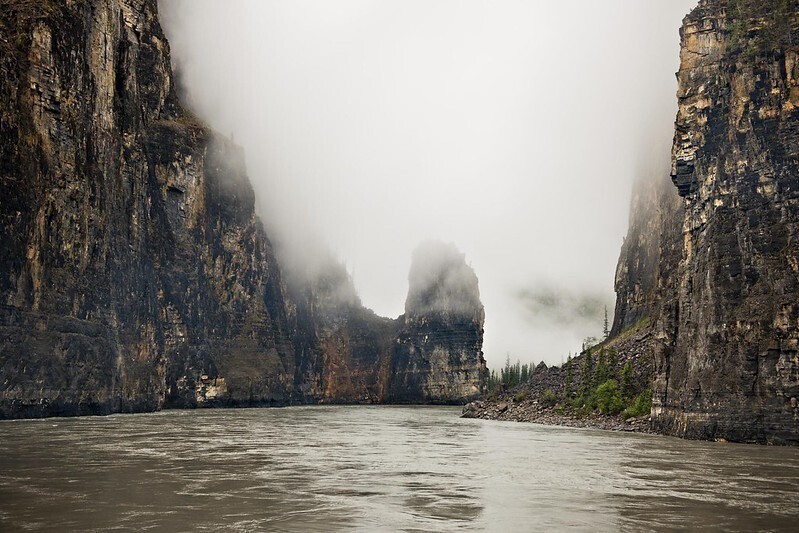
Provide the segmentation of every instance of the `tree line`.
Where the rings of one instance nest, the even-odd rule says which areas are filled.
[[[582,354],[579,383],[574,383],[574,362],[570,357],[564,365],[565,376],[563,392],[560,399],[562,409],[578,415],[586,415],[596,411],[605,415],[642,416],[649,414],[651,407],[652,389],[639,390],[635,382],[633,364],[628,360],[620,369],[616,350],[601,348],[597,350],[589,349]]]
[[[500,368],[499,374],[492,369],[489,376],[488,385],[488,392],[494,392],[509,389],[526,382],[532,377],[535,369],[535,365],[531,363],[522,363],[517,359],[516,363],[511,363],[510,356],[507,355],[504,367]]]

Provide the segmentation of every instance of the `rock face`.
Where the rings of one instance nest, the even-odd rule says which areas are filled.
[[[464,257],[454,246],[436,242],[427,242],[415,250],[409,277],[409,291],[403,316],[398,319],[399,331],[393,350],[391,363],[389,401],[394,402],[411,403],[414,397],[422,396],[435,403],[454,403],[453,399],[471,399],[483,392],[488,375],[486,364],[482,356],[484,309],[479,297],[478,280],[473,270],[465,262]]]
[[[3,36],[0,139],[0,224],[2,228],[0,294],[0,358],[3,381],[0,385],[0,414],[6,417],[79,414],[150,410],[166,406],[193,406],[205,403],[240,404],[285,403],[293,389],[293,364],[290,332],[278,268],[270,245],[254,213],[254,195],[237,148],[202,125],[180,107],[173,85],[167,45],[157,20],[156,1],[2,2]]]
[[[659,178],[641,178],[634,185],[630,208],[629,227],[621,252],[615,278],[615,285],[617,296],[613,323],[609,337],[614,338],[631,328],[652,330],[664,302],[673,298],[676,273],[682,247],[682,231],[683,202],[665,173]]]
[[[646,316],[658,342],[653,346],[655,365],[653,427],[660,432],[690,438],[797,444],[799,440],[799,346],[799,266],[799,47],[799,11],[794,1],[703,0],[684,21],[678,95],[678,112],[672,156],[672,179],[684,205],[639,197],[638,206],[659,205],[658,215],[637,223],[634,214],[617,275],[617,312],[615,334]]]
[[[678,95],[679,105],[672,159],[673,180],[686,205],[683,223],[684,243],[678,271],[677,304],[673,312],[673,340],[657,363],[654,411],[654,423],[661,431],[682,436],[746,441],[799,443],[799,345],[799,140],[799,61],[797,7],[795,2],[738,2],[704,1],[684,20]]]
[[[295,377],[298,393],[298,401],[305,403],[380,403],[385,401],[392,344],[397,331],[396,321],[378,316],[362,306],[351,280],[344,267],[331,260],[314,276],[301,280],[290,280],[290,292],[297,307],[296,359],[298,363]]]
[[[235,145],[208,129],[180,106],[174,86],[168,45],[159,26],[156,0],[0,0],[0,303],[0,418],[90,414],[216,405],[278,405],[306,401],[379,401],[400,396],[410,401],[459,401],[463,387],[418,388],[404,396],[389,386],[399,322],[377,317],[354,300],[342,305],[317,285],[290,297],[268,238],[255,212],[253,191],[244,171],[243,155]],[[470,355],[474,369],[484,367],[478,341]],[[438,373],[417,381],[447,382]],[[463,369],[453,355],[458,383]],[[479,371],[468,375],[480,387]]]
[[[487,376],[486,364],[482,354],[484,311],[480,301],[477,277],[453,245],[431,242],[420,246],[414,253],[409,279],[409,291],[406,303],[406,313],[395,320],[380,317],[362,306],[346,272],[339,265],[331,265],[311,284],[305,283],[290,292],[299,294],[297,339],[298,385],[306,402],[341,403],[425,403],[464,403],[484,392]]]

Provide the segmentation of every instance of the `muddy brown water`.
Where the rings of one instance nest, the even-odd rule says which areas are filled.
[[[752,530],[799,531],[799,449],[684,441],[665,437],[563,428],[519,423],[460,419],[458,407],[337,407],[172,411],[148,414],[0,422],[0,531],[461,531],[748,531]]]

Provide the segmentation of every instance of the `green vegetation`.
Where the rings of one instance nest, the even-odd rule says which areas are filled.
[[[601,349],[598,354],[596,368],[594,374],[594,383],[603,384],[611,378],[612,371],[608,362],[607,352],[605,349]]]
[[[607,415],[615,415],[621,412],[625,408],[618,384],[616,380],[608,379],[598,386],[595,392],[596,402],[597,407],[602,414]]]
[[[650,389],[646,389],[640,393],[631,401],[622,414],[624,418],[645,416],[650,414],[652,405],[652,399],[653,391]]]
[[[566,374],[564,382],[564,390],[568,392],[572,390],[574,375],[572,358],[570,353],[564,367]]]
[[[581,378],[580,385],[578,389],[578,397],[583,398],[589,397],[594,389],[593,355],[590,350],[583,353],[583,361],[581,371]]]
[[[618,352],[612,347],[617,339],[629,337],[637,331],[649,325],[649,319],[645,318],[610,341],[606,338],[602,343],[596,337],[589,337],[584,340],[578,368],[570,353],[562,368],[563,389],[556,391],[550,387],[540,394],[538,401],[542,407],[555,409],[559,414],[582,417],[597,413],[608,416],[620,415],[625,418],[644,416],[650,414],[652,402],[652,390],[648,388],[642,391],[636,386],[634,365],[629,360],[620,366]],[[498,400],[508,390],[528,381],[534,374],[536,367],[531,364],[512,363],[508,355],[504,367],[499,370],[499,374],[492,370],[489,379],[488,400]],[[512,399],[516,404],[531,400],[529,389],[515,391]],[[605,314],[604,335],[609,335],[609,320]]]
[[[558,400],[556,393],[551,389],[547,389],[541,397],[540,402],[544,407],[552,407],[556,405]]]
[[[529,380],[533,373],[535,368],[533,364],[521,364],[518,359],[514,365],[510,361],[510,357],[508,354],[504,368],[500,368],[499,376],[493,369],[489,376],[488,389],[489,393],[510,389]]]
[[[613,337],[610,343],[616,343],[627,339],[639,332],[641,330],[648,327],[651,323],[651,319],[648,317],[644,317],[636,323]]]
[[[579,416],[587,416],[597,411],[604,415],[614,416],[621,414],[624,418],[643,416],[649,413],[651,409],[652,389],[637,392],[634,383],[634,368],[629,360],[619,370],[618,355],[615,350],[604,348],[583,352],[579,384],[574,391],[573,361],[569,358],[565,365],[564,391],[558,410],[562,414],[569,414]],[[551,399],[546,402],[542,399],[542,404],[546,405]]]
[[[752,60],[757,54],[767,53],[793,46],[795,39],[792,33],[792,23],[795,15],[797,4],[795,0],[729,0],[726,13],[727,33],[729,37],[729,44],[731,53],[742,53],[748,60]]]
[[[632,366],[630,361],[627,361],[622,371],[621,378],[621,394],[625,397],[631,397],[633,392],[632,375]]]

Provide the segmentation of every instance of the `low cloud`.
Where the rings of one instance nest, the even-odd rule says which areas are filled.
[[[473,269],[466,263],[465,254],[461,253],[454,244],[431,240],[423,242],[414,250],[409,275],[409,291],[406,303],[406,315],[421,315],[430,313],[474,317],[482,317],[483,309],[479,296],[478,279]]]
[[[587,293],[575,292],[559,287],[544,286],[518,291],[517,296],[525,310],[529,320],[539,323],[551,323],[565,325],[592,325],[601,328],[603,324],[605,310],[609,307],[607,301],[609,297],[596,293]]]
[[[412,251],[420,241],[433,238],[454,242],[474,266],[485,311],[485,351],[489,366],[500,366],[507,357],[556,363],[587,336],[601,334],[604,303],[612,306],[613,275],[627,225],[630,190],[635,177],[659,172],[669,154],[675,113],[680,21],[697,0],[622,0],[559,2],[460,0],[235,0],[158,0],[184,100],[198,116],[243,147],[260,214],[279,254],[287,280],[309,280],[344,302],[359,298],[379,315],[395,317],[403,313]],[[326,278],[327,258],[321,247],[347,266]]]

